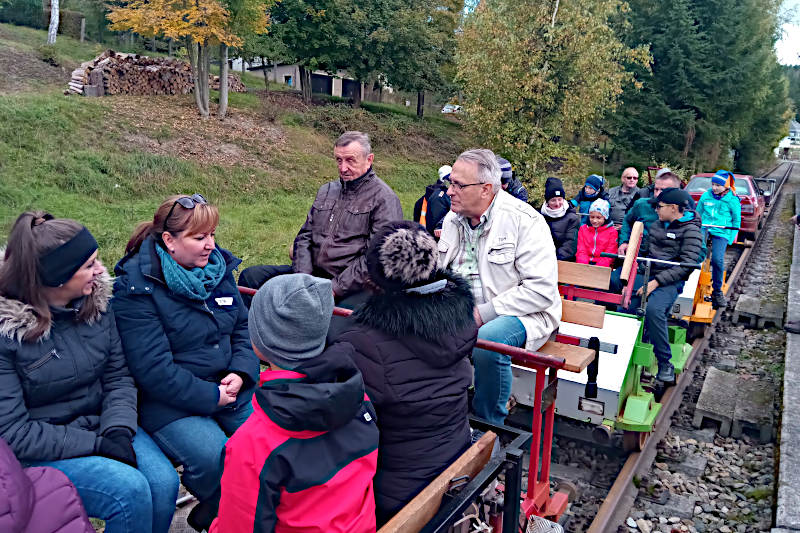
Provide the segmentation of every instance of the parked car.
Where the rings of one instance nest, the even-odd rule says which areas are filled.
[[[756,231],[762,226],[766,203],[764,196],[751,175],[734,174],[736,191],[741,203],[741,214],[742,220],[740,234],[740,238],[754,238]],[[705,191],[711,187],[712,173],[700,173],[692,176],[685,189],[697,203]]]
[[[442,108],[441,113],[446,114],[451,114],[460,113],[462,109],[462,106],[456,104],[452,104],[448,103]]]

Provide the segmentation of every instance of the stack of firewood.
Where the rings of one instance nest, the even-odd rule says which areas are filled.
[[[229,73],[228,78],[228,86],[230,92],[246,92],[247,90],[243,82],[239,78],[234,75]],[[219,90],[220,84],[220,76],[210,76],[210,82],[209,87],[213,90]]]
[[[188,94],[194,89],[190,64],[173,58],[141,56],[137,54],[118,53],[108,49],[93,60],[84,63],[72,72],[72,76],[65,94],[82,94],[88,96],[97,96],[123,94],[140,95],[163,95]],[[230,91],[239,92],[246,92],[244,84],[235,76],[229,75],[228,83]],[[210,80],[210,88],[219,89],[219,76],[212,76]]]

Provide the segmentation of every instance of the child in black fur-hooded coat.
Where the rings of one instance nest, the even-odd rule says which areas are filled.
[[[378,469],[375,481],[375,494],[379,527],[408,502],[462,453],[470,444],[467,391],[472,379],[472,370],[468,359],[477,339],[477,327],[473,317],[474,300],[468,283],[452,273],[437,270],[438,251],[436,243],[420,224],[405,221],[390,224],[372,238],[366,256],[370,280],[376,287],[370,299],[354,313],[335,342],[348,342],[355,347],[355,362],[362,373],[368,394],[377,411],[380,434]]]

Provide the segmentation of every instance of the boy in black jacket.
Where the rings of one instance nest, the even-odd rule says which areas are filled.
[[[678,188],[668,188],[649,201],[657,212],[659,220],[650,226],[648,258],[683,263],[699,263],[703,249],[700,218],[689,208],[691,200],[689,194]],[[689,266],[667,265],[654,262],[651,266],[650,274],[651,278],[644,287],[643,271],[645,266],[641,263],[636,283],[639,288],[637,294],[639,298],[644,290],[649,291],[645,316],[645,326],[649,341],[653,345],[659,368],[657,379],[665,383],[670,383],[675,381],[674,367],[670,361],[672,355],[668,339],[667,321],[672,307],[693,269]],[[630,309],[638,308],[638,297],[636,302],[632,301]]]

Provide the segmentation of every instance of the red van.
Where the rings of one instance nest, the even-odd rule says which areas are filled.
[[[763,195],[751,175],[734,174],[736,193],[741,203],[741,215],[742,221],[741,225],[740,238],[754,238],[756,232],[761,226],[765,208],[765,200]],[[692,176],[685,189],[697,203],[703,193],[711,187],[711,180],[714,173],[700,173]]]

